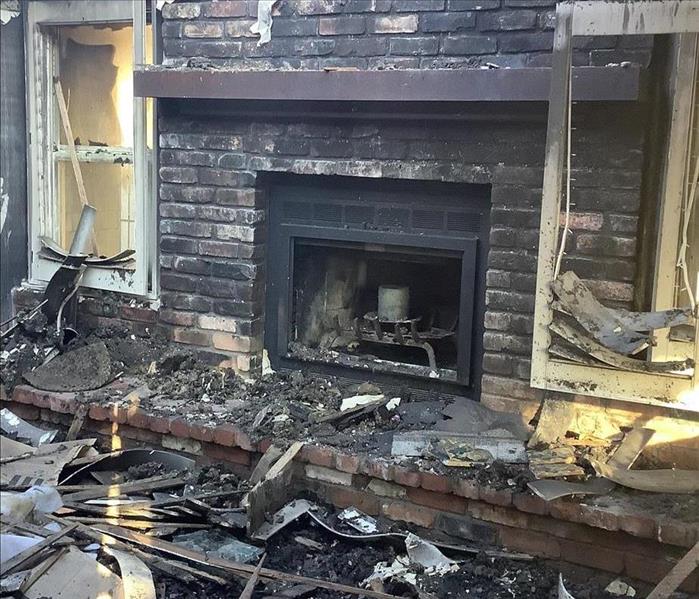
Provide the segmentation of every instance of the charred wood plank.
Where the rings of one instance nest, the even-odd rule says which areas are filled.
[[[223,585],[227,585],[229,581],[225,578],[211,573],[205,570],[193,568],[186,563],[170,560],[141,550],[106,533],[96,531],[85,525],[76,523],[76,534],[103,545],[107,545],[123,551],[130,551],[150,566],[185,582],[192,582],[198,577]],[[55,522],[62,523],[61,519],[48,515],[47,518]]]
[[[648,596],[647,599],[668,599],[680,585],[699,565],[699,542],[697,542],[661,581]]]
[[[239,598],[240,599],[251,599],[256,585],[259,579],[260,569],[261,571],[262,567],[267,554],[263,554],[258,563],[255,569],[250,577],[247,582]]]
[[[71,502],[84,501],[88,499],[95,499],[105,497],[113,497],[124,494],[137,493],[169,488],[173,488],[183,486],[186,481],[182,478],[169,475],[163,475],[126,483],[109,485],[100,485],[95,488],[68,494],[63,496],[64,501]],[[56,489],[61,492],[61,486]]]

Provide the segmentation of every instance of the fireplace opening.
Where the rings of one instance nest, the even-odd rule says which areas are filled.
[[[475,395],[481,359],[489,213],[488,188],[484,186],[325,177],[293,177],[270,184],[270,199],[267,308],[265,320],[266,345],[274,368],[306,368],[358,378],[369,375],[416,388],[459,387],[459,393]]]
[[[454,251],[346,242],[321,242],[317,240],[300,239],[295,241],[293,272],[293,305],[291,317],[290,353],[304,356],[329,357],[328,349],[344,354],[345,360],[377,359],[388,368],[448,380],[457,380],[459,311],[461,288],[461,256]]]

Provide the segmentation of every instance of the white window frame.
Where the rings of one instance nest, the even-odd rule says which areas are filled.
[[[26,4],[25,39],[27,94],[27,110],[29,126],[28,160],[29,222],[30,226],[29,245],[29,284],[43,287],[61,264],[41,257],[41,230],[50,235],[49,223],[56,230],[56,172],[51,144],[57,139],[60,122],[54,98],[53,78],[56,71],[56,47],[45,28],[62,25],[133,23],[134,53],[133,68],[145,62],[145,42],[146,0],[111,0],[107,2],[89,2],[69,0],[35,0]],[[157,290],[157,251],[156,197],[153,193],[153,153],[146,150],[146,98],[133,97],[133,150],[124,147],[122,154],[133,161],[133,193],[135,209],[135,266],[134,270],[97,268],[88,267],[82,280],[82,286],[153,298]],[[85,157],[91,154],[91,148],[77,147],[78,155]]]
[[[683,38],[695,38],[699,28],[699,0],[644,1],[630,3],[586,2],[561,3],[557,7],[557,24],[555,34],[542,201],[532,358],[531,383],[534,388],[699,411],[699,368],[695,367],[693,375],[665,374],[631,372],[601,365],[590,366],[570,363],[551,356],[548,351],[551,340],[549,328],[553,318],[551,283],[554,277],[556,257],[559,240],[559,220],[566,152],[566,126],[570,101],[572,37],[580,35],[681,34]],[[667,203],[678,201],[663,198],[663,210],[677,210],[676,205]],[[695,362],[699,361],[699,336],[694,345]]]
[[[692,119],[699,119],[699,114],[693,114],[697,82],[697,54],[699,50],[699,36],[691,34],[681,34],[678,38],[673,50],[675,68],[670,83],[672,93],[671,120],[662,191],[663,202],[659,216],[659,233],[656,251],[655,285],[652,303],[652,310],[663,310],[675,307],[678,270],[676,264],[683,220],[683,203],[686,182],[688,159],[692,141],[690,130]],[[670,329],[655,331],[657,345],[653,350],[653,356],[660,360],[682,359],[687,345],[670,339]]]

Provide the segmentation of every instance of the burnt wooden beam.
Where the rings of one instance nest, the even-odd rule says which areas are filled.
[[[134,94],[139,97],[284,101],[409,102],[547,102],[549,98],[551,68],[420,70],[371,71],[243,71],[184,68],[149,67],[134,71]],[[636,101],[642,98],[642,70],[635,66],[611,66],[607,67],[577,67],[573,69],[573,99],[577,101]]]

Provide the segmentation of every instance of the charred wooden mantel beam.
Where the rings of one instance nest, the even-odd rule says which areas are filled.
[[[189,68],[150,67],[134,71],[134,92],[137,97],[288,101],[421,102],[547,102],[549,98],[551,68],[366,71],[248,71],[208,70]],[[642,98],[642,70],[635,66],[611,66],[607,67],[578,67],[573,69],[573,99],[577,101],[636,101]]]

